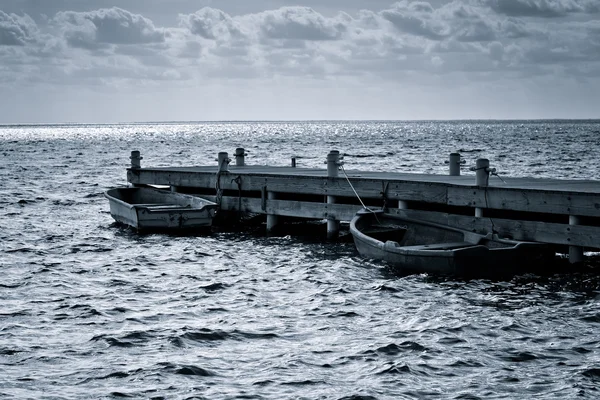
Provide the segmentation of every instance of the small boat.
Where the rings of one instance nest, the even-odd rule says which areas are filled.
[[[130,226],[140,231],[189,231],[210,228],[217,209],[217,204],[202,198],[195,196],[147,187],[112,188],[104,193],[109,202],[111,215],[116,221]]]
[[[430,273],[446,275],[475,276],[487,277],[518,273],[536,266],[541,267],[552,260],[555,254],[551,247],[545,244],[504,239],[492,234],[484,235],[436,223],[399,216],[380,211],[360,210],[350,223],[350,230],[359,253],[363,258],[382,260],[386,262],[400,274],[419,273]]]

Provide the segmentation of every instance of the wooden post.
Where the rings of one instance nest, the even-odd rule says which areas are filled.
[[[141,168],[141,160],[144,158],[140,156],[140,151],[131,151],[131,157],[130,155],[131,164],[131,168],[133,169],[137,169]]]
[[[489,159],[476,159],[476,185],[482,187],[487,187],[489,180]]]
[[[328,177],[331,178],[337,178],[339,175],[339,161],[340,155],[339,151],[335,150],[332,150],[327,156],[327,162],[326,160]]]
[[[338,178],[339,174],[340,157],[340,153],[336,150],[332,150],[327,156],[327,168],[328,178],[333,179]],[[339,236],[340,222],[333,217],[327,217],[327,239],[331,240],[335,239]],[[335,204],[336,200],[335,196],[327,195],[327,204]]]
[[[449,157],[449,175],[452,176],[460,176],[461,171],[460,170],[461,161],[460,158],[460,153],[451,153]]]
[[[228,154],[227,152],[219,152],[218,155],[218,171],[219,173],[224,172],[228,172],[228,167],[231,160],[229,159]]]
[[[278,216],[276,215],[271,214],[267,214],[267,219],[266,224],[267,234],[273,233],[278,223]],[[275,200],[276,198],[276,193],[268,190],[267,195],[267,199],[270,200]]]
[[[584,252],[582,247],[576,246],[569,246],[569,261],[571,264],[580,263],[584,261]],[[569,225],[579,225],[580,221],[579,217],[574,215],[569,215]]]
[[[245,156],[246,154],[244,148],[236,148],[235,152],[236,166],[240,167],[241,166],[245,166]]]
[[[489,159],[477,159],[475,168],[476,174],[476,185],[484,188],[488,186],[489,180]],[[483,209],[478,207],[475,210],[475,217],[479,218],[483,217]]]

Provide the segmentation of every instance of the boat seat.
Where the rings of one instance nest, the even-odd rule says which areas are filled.
[[[153,203],[149,204],[134,204],[134,206],[139,207],[145,207],[151,209],[175,208],[188,208],[191,206],[187,205],[185,206],[177,204],[170,204],[164,203],[166,204],[160,204]]]
[[[409,250],[448,250],[465,247],[474,246],[477,245],[469,242],[449,242],[447,243],[438,243],[426,245],[402,246],[400,246],[404,249]]]

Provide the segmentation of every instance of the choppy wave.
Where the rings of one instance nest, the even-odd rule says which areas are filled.
[[[200,398],[221,399],[244,398],[394,399],[401,398],[597,398],[599,377],[600,278],[597,261],[574,273],[543,276],[518,276],[508,281],[460,280],[423,275],[396,277],[381,265],[360,259],[350,243],[326,243],[294,237],[270,238],[259,233],[217,233],[207,236],[140,235],[112,223],[102,191],[123,184],[130,150],[141,149],[145,165],[195,165],[213,163],[217,152],[244,146],[249,152],[247,163],[287,165],[291,156],[298,156],[299,166],[323,168],[324,157],[333,145],[346,154],[347,168],[370,170],[382,169],[446,173],[446,154],[460,149],[468,163],[484,155],[505,175],[598,179],[598,121],[487,122],[370,122],[157,124],[0,127],[0,167],[3,177],[0,186],[0,267],[4,278],[0,282],[0,398]]]

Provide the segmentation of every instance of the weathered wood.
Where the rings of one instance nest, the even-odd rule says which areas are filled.
[[[584,252],[582,247],[570,245],[569,248],[569,260],[572,264],[583,262],[584,258]],[[576,226],[580,224],[580,220],[578,216],[570,215],[569,218],[569,226]]]
[[[131,168],[133,169],[137,169],[141,168],[141,160],[144,158],[141,155],[140,151],[135,150],[137,151],[131,151],[130,159],[131,161]]]
[[[204,167],[150,168],[128,168],[128,181],[135,185],[162,185],[174,187],[184,193],[215,193],[217,178],[224,195],[223,209],[237,210],[240,199],[244,211],[279,216],[326,219],[330,221],[349,221],[360,206],[348,179],[362,200],[367,204],[407,207],[414,216],[463,228],[487,231],[495,230],[503,235],[525,240],[534,240],[570,246],[600,248],[600,181],[586,181],[522,178],[490,179],[487,186],[478,186],[472,176],[458,176],[359,171],[345,171],[344,177],[328,176],[327,169],[257,166],[230,167],[225,171],[218,171],[218,165]],[[581,218],[577,225],[569,225],[569,215]],[[338,165],[331,162],[332,175],[336,174]],[[479,218],[468,216],[475,214],[475,209],[480,209]],[[278,193],[278,198],[274,199],[268,192]]]
[[[488,186],[490,173],[489,166],[489,159],[476,159],[476,166],[475,170],[476,174],[476,185],[480,187]]]
[[[449,157],[449,175],[452,176],[460,176],[460,167],[461,163],[460,156],[461,158],[460,153],[451,153]]]
[[[390,212],[400,214],[407,217],[421,219],[445,224],[479,233],[496,232],[503,236],[518,240],[537,241],[562,245],[572,245],[593,248],[600,248],[600,227],[539,222],[533,221],[520,221],[496,218],[481,218],[437,212],[416,210],[403,210],[391,208]],[[341,204],[333,204],[284,200],[269,200],[265,210],[262,209],[261,199],[244,198],[241,203],[243,212],[265,214],[312,219],[323,219],[332,218],[348,222],[362,207],[357,205]],[[223,197],[221,207],[225,210],[237,210],[239,198],[235,197]],[[207,199],[215,199],[210,195]]]
[[[267,216],[266,227],[267,233],[271,233],[275,230],[278,223],[278,214],[273,212],[267,212]],[[271,191],[267,191],[267,203],[265,209],[269,210],[271,202],[276,199],[276,193]],[[263,208],[264,204],[261,204],[261,208]],[[238,201],[239,203],[239,198]]]
[[[327,161],[326,159],[327,167],[328,181],[336,179],[339,175],[340,157],[340,153],[336,150],[332,150],[327,156]],[[337,238],[339,235],[340,221],[332,217],[327,217],[327,238],[330,240]],[[336,197],[332,195],[327,195],[327,204],[336,204]]]
[[[229,159],[228,154],[227,152],[219,152],[218,155],[218,169],[219,173],[228,172],[229,164],[231,160]]]
[[[475,186],[404,180],[399,181],[356,178],[351,178],[352,183],[361,198],[370,199],[382,199],[382,182],[388,182],[387,196],[389,200],[414,201],[459,206],[487,208],[503,210],[598,217],[600,213],[600,182],[590,183],[579,192],[559,190],[544,190],[540,184],[534,185],[526,179],[524,188],[516,188],[511,185],[491,186],[482,189]],[[324,173],[322,177],[308,176],[250,174],[239,171],[228,171],[234,177],[241,176],[246,191],[260,191],[266,183],[271,190],[282,193],[297,193],[319,195],[331,195],[343,197],[356,197],[345,178],[327,179]],[[136,170],[128,169],[128,182],[135,184],[171,185],[183,187],[194,187],[215,188],[216,173],[148,169],[144,168]],[[230,179],[222,179],[221,186],[224,190],[237,190],[237,184]]]
[[[240,167],[245,166],[245,154],[246,156],[245,149],[243,148],[236,148],[235,153],[236,167]]]

